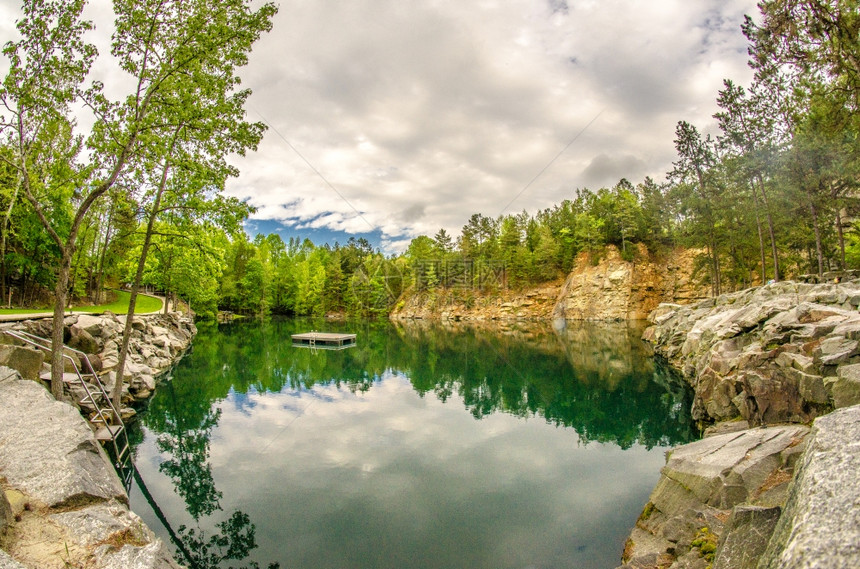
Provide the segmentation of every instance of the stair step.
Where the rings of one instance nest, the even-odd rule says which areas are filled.
[[[63,375],[62,379],[64,383],[70,383],[79,382],[80,380],[79,376],[75,373],[65,372]],[[46,372],[41,374],[40,375],[40,379],[47,382],[51,381],[51,372]]]
[[[113,440],[123,429],[123,425],[111,425],[99,428],[94,435],[96,439],[103,442]]]

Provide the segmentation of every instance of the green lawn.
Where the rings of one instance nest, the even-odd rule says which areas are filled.
[[[123,291],[116,291],[117,296],[117,300],[109,304],[94,306],[71,307],[73,312],[101,313],[105,311],[109,311],[119,314],[123,314],[127,313],[129,305],[130,293]],[[146,295],[138,294],[135,310],[136,314],[153,312],[161,310],[163,305],[162,301],[158,298]],[[0,309],[0,314],[28,314],[52,312],[52,306],[40,309]]]

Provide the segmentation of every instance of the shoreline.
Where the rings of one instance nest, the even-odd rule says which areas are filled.
[[[0,475],[0,566],[5,569],[81,567],[159,569],[179,569],[168,548],[128,506],[130,500],[104,448],[100,445],[78,405],[54,400],[43,384],[42,352],[5,344],[0,347],[0,401]],[[197,330],[192,320],[177,313],[135,315],[123,391],[123,404],[149,400],[155,388],[156,379],[167,372],[184,356]],[[74,343],[93,356],[108,383],[114,382],[118,343],[125,318],[108,313],[97,316],[76,314],[65,318],[70,344]],[[29,320],[1,326],[0,330],[15,328],[33,333],[44,332],[45,321]],[[66,393],[74,400],[74,388]]]
[[[782,282],[687,305],[660,305],[651,315],[644,335],[656,354],[679,372],[694,391],[699,422],[715,422],[701,440],[670,450],[658,483],[633,528],[623,554],[621,568],[725,569],[737,567],[781,567],[797,541],[809,538],[797,529],[795,520],[810,513],[802,508],[825,508],[831,518],[855,516],[841,524],[855,524],[860,514],[826,496],[810,496],[809,476],[835,476],[828,464],[835,461],[843,470],[852,459],[833,440],[841,430],[851,430],[860,424],[860,394],[855,402],[848,387],[860,382],[838,371],[860,363],[860,282],[816,285]],[[172,351],[164,337],[159,322],[136,322],[135,329],[139,334],[127,396],[151,396],[155,376],[165,372],[183,356],[197,330],[191,322],[182,334],[187,341],[177,354],[167,358],[155,348]],[[783,370],[775,381],[797,380],[798,385],[822,385],[826,391],[797,388],[790,392],[808,403],[805,416],[790,413],[799,406],[759,405],[768,389],[730,396],[731,412],[714,406],[714,401],[725,403],[726,398],[702,379],[718,372],[726,385],[739,386],[739,378],[764,371]],[[127,530],[118,530],[134,543],[107,544],[96,539],[99,560],[135,548],[146,550],[153,567],[179,567],[158,539],[151,540],[142,529],[139,538],[131,539]],[[70,500],[52,505],[42,500],[21,500],[0,463],[5,493],[18,498],[9,501],[13,517],[41,515],[53,525]],[[105,329],[119,330],[120,317],[105,315],[107,323],[97,323],[75,315],[66,321],[70,329],[99,331],[100,358],[110,374],[112,343]],[[846,551],[854,563],[860,554],[850,543],[860,543],[857,531],[831,531],[832,541],[849,543],[825,548],[805,542],[805,547],[818,553],[814,563],[828,563]],[[83,503],[112,512],[137,527],[142,525],[119,494]],[[750,545],[751,521],[767,528],[767,539]],[[784,344],[773,346],[773,321],[796,334],[783,333]],[[738,362],[721,366],[724,347],[738,350]],[[840,498],[860,492],[860,483],[851,481],[842,484]],[[484,322],[502,324],[531,319],[513,315]],[[10,560],[0,548],[0,567],[26,567]],[[711,471],[701,471],[703,456],[712,464]],[[31,329],[43,326],[33,322],[15,324]],[[855,344],[834,341],[837,332]],[[12,382],[0,380],[3,390]],[[535,318],[552,323],[552,317]],[[741,550],[746,560],[736,560]],[[811,428],[802,425],[816,419]],[[168,362],[166,367],[148,366]],[[747,559],[752,550],[758,557]],[[812,453],[807,448],[825,449]]]

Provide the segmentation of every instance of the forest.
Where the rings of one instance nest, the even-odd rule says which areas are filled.
[[[248,315],[386,315],[405,290],[459,285],[523,287],[557,279],[570,271],[580,251],[598,253],[609,244],[633,261],[642,243],[653,253],[679,246],[700,250],[697,277],[714,295],[766,282],[837,269],[860,268],[860,138],[860,7],[856,0],[771,0],[760,3],[761,17],[743,22],[754,80],[744,87],[727,78],[715,96],[718,109],[712,134],[678,117],[674,143],[678,155],[664,182],[622,179],[612,188],[577,188],[572,184],[569,198],[548,209],[493,217],[473,213],[456,236],[445,231],[415,237],[404,254],[386,256],[361,237],[329,245],[271,235],[248,236],[242,226],[254,208],[223,193],[226,181],[238,174],[225,157],[255,150],[266,125],[246,121],[245,104],[250,92],[241,88],[237,74],[256,40],[270,29],[275,6],[267,3],[254,10],[243,0],[227,0],[214,16],[193,3],[152,3],[172,25],[144,38],[146,11],[135,8],[140,2],[118,1],[113,54],[135,82],[127,98],[109,99],[103,84],[86,80],[98,53],[82,38],[91,25],[81,17],[83,0],[27,2],[18,28],[22,38],[3,47],[11,68],[0,86],[0,293],[3,305],[64,307],[71,298],[99,302],[108,288],[147,286],[185,300],[200,317],[213,317],[220,309]],[[80,104],[92,110],[96,122],[89,133],[79,129],[74,111]],[[244,33],[224,34],[223,29],[241,29]]]

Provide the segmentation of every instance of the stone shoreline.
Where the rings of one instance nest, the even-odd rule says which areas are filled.
[[[0,569],[85,567],[90,568],[179,569],[166,545],[128,508],[128,497],[118,476],[77,405],[54,400],[38,376],[44,376],[41,353],[25,348],[3,345],[0,349],[0,488]],[[197,330],[191,319],[178,314],[135,316],[123,392],[123,403],[145,400],[153,393],[156,378],[171,368],[184,354]],[[72,316],[65,319],[69,344],[91,355],[109,384],[114,381],[124,317],[107,314],[100,316]],[[50,329],[50,321],[27,321],[3,326],[44,336]],[[75,389],[66,394],[75,398]]]
[[[717,421],[705,433],[705,439],[670,450],[659,480],[625,547],[622,569],[716,569],[843,568],[860,566],[860,477],[860,372],[860,282],[817,285],[785,281],[688,305],[661,305],[650,315],[651,326],[643,337],[687,379],[695,393],[693,413],[702,426]]]
[[[860,338],[860,282],[818,285],[778,283],[689,305],[661,305],[651,315],[646,336],[658,354],[683,373],[695,392],[694,414],[702,425],[715,422],[702,440],[671,450],[659,481],[632,532],[622,557],[623,569],[762,569],[860,566],[860,478]],[[168,549],[127,507],[128,499],[117,476],[76,407],[53,400],[35,376],[25,380],[8,367],[0,369],[0,485],[0,564],[0,569],[86,567],[177,568]],[[175,315],[137,318],[124,397],[126,402],[151,396],[155,378],[181,357],[196,332],[192,322]],[[67,318],[69,342],[94,354],[110,379],[123,317],[107,316]],[[51,323],[29,322],[14,325],[38,334]],[[12,363],[13,352],[0,345],[0,366]],[[33,375],[33,362],[16,365]]]

